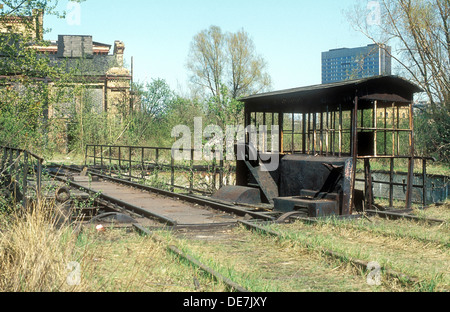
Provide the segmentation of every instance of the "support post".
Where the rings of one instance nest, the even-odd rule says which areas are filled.
[[[371,170],[370,161],[369,157],[364,159],[365,179],[365,201],[364,210],[372,210],[373,198],[373,190],[372,177]]]
[[[423,174],[423,206],[426,207],[427,205],[427,163],[426,165],[427,161],[426,158],[423,158],[422,163],[423,171],[422,176]]]
[[[158,178],[159,166],[159,148],[156,148],[155,151],[155,161],[156,175],[155,173],[156,177],[157,178]]]
[[[279,113],[279,118],[280,132],[279,143],[280,149],[280,153],[283,154],[284,152],[284,117],[283,113]]]
[[[342,106],[343,105],[339,104],[339,157],[342,157],[342,146],[343,132],[342,134],[343,128],[343,121],[342,110]]]
[[[317,154],[316,153],[316,137],[317,115],[316,113],[313,113],[313,148],[312,152],[313,150],[313,155]]]
[[[42,161],[43,160],[39,159],[37,161],[37,171],[36,176],[37,186],[37,201],[39,205],[40,198],[42,194],[41,195],[42,185]]]
[[[94,168],[96,165],[96,147],[94,144],[93,148],[94,152],[93,150],[94,156],[93,154],[94,162]]]
[[[101,171],[103,175],[103,145],[100,146],[101,152]]]
[[[112,148],[113,147],[109,146],[109,175],[112,176]]]
[[[27,197],[26,197],[28,182],[27,177],[28,179],[28,152],[26,151],[24,151],[24,158],[23,177],[23,196],[22,205],[25,209],[27,206]]]
[[[191,194],[193,193],[194,183],[194,149],[191,149],[190,156],[190,174],[189,189],[189,193]]]
[[[16,150],[16,160],[14,166],[15,177],[14,190],[14,194],[15,202],[17,199],[17,194],[19,190],[19,183],[20,179],[19,170],[19,165],[21,153],[19,150]],[[12,175],[11,176],[12,178]]]
[[[121,148],[119,145],[118,149],[118,153],[119,169],[120,174],[121,172]]]
[[[132,148],[130,145],[129,150],[129,176],[131,182],[132,180]]]
[[[357,155],[357,151],[358,141],[357,136],[358,118],[357,114],[358,110],[358,96],[355,96],[353,112],[352,125],[352,140],[351,142],[352,146],[353,168],[351,185],[350,196],[350,206],[349,208],[350,212],[350,216],[353,212],[355,200],[355,193],[356,177]]]
[[[377,130],[377,121],[378,115],[377,117],[378,111],[378,102],[376,101],[374,101],[373,118],[374,136],[374,156],[377,156],[378,152],[377,151],[377,139],[378,135]]]
[[[141,149],[141,168],[142,172],[141,174],[143,179],[145,179],[145,171],[144,156],[144,152],[145,148],[143,146]]]
[[[393,186],[394,180],[394,158],[393,156],[390,160],[390,168],[389,185],[389,203],[390,207],[393,207],[393,192],[394,184]]]
[[[413,188],[414,180],[414,155],[415,151],[414,146],[414,134],[413,111],[413,103],[410,103],[409,110],[409,120],[410,134],[409,139],[410,155],[408,163],[408,174],[407,185],[406,204],[406,208],[409,209],[412,207]]]
[[[303,113],[302,122],[302,153],[305,154],[306,154],[306,115],[307,114]]]
[[[171,192],[174,192],[175,178],[175,167],[173,151],[171,153]]]

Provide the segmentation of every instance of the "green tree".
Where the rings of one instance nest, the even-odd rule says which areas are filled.
[[[206,102],[209,113],[215,113],[219,121],[226,122],[237,122],[236,117],[241,112],[242,108],[236,101],[241,97],[267,90],[271,87],[271,79],[266,70],[267,64],[263,57],[257,54],[255,46],[249,35],[243,30],[233,33],[225,33],[217,26],[212,26],[197,34],[192,41],[187,63],[187,67],[191,73],[190,81],[195,89]],[[225,118],[229,112],[233,112],[231,119]]]
[[[243,122],[243,116],[242,112],[244,108],[244,104],[233,97],[225,85],[222,85],[220,91],[221,96],[216,96],[210,97],[207,101],[207,116],[209,120],[214,122],[223,128],[228,125],[228,123],[232,124],[237,125]]]
[[[441,160],[450,162],[450,137],[446,134],[450,133],[450,80],[449,76],[450,68],[450,2],[446,0],[378,0],[379,9],[374,12],[368,12],[366,7],[358,6],[348,14],[355,28],[388,52],[399,66],[399,74],[411,80],[421,86],[426,96],[425,100],[430,104],[423,114],[419,116],[417,131],[419,148],[431,155],[435,155]],[[369,17],[375,14],[379,15],[374,23]],[[392,51],[387,49],[388,44],[393,47]],[[368,19],[360,18],[368,15]]]
[[[271,85],[271,79],[269,75],[266,71],[267,63],[262,56],[258,55],[254,43],[246,32],[243,29],[235,33],[229,33],[227,36],[227,50],[229,57],[229,74],[227,86],[230,90],[232,100],[245,96],[255,94],[268,89]]]
[[[148,116],[151,120],[155,121],[160,120],[166,116],[176,98],[175,94],[167,83],[164,79],[159,78],[157,79],[152,79],[152,81],[145,84],[139,83],[135,85],[134,89],[137,95],[138,101],[140,104],[140,108],[143,113]]]
[[[65,13],[56,11],[57,0],[8,0],[3,2],[3,9],[0,15],[0,26],[4,31],[0,37],[0,73],[3,77],[0,83],[0,143],[24,148],[44,150],[52,147],[53,141],[48,139],[48,135],[53,126],[48,117],[49,104],[58,96],[57,92],[53,92],[50,84],[56,85],[65,81],[68,74],[62,67],[56,66],[47,58],[36,50],[32,46],[43,46],[47,44],[43,39],[44,29],[40,29],[38,12],[43,11],[48,14],[64,17]],[[20,30],[6,26],[11,19],[20,19],[24,27]],[[28,15],[32,18],[20,18]]]

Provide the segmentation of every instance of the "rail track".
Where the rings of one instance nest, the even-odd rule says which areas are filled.
[[[182,194],[178,194],[107,176],[97,173],[89,173],[100,179],[92,179],[85,175],[77,176],[83,170],[79,168],[64,166],[50,168],[49,177],[69,185],[72,190],[81,190],[94,197],[96,204],[101,206],[108,211],[92,217],[88,223],[100,223],[108,219],[112,222],[122,222],[131,224],[136,231],[151,238],[160,243],[165,243],[164,239],[153,233],[148,229],[164,229],[174,231],[204,231],[205,229],[234,227],[239,225],[238,221],[247,218],[257,218],[263,220],[273,220],[270,215],[205,199]],[[225,285],[231,292],[248,292],[245,288],[239,285],[172,245],[167,245],[167,250],[181,258],[188,261]],[[68,200],[70,196],[60,196],[57,190],[57,195]],[[62,187],[64,191],[70,193],[69,189]]]
[[[348,262],[354,266],[362,270],[367,270],[369,267],[369,261],[365,261],[360,259],[350,257],[342,253],[336,252],[332,250],[315,246],[309,243],[304,243],[304,246],[308,249],[317,251],[328,257],[332,258],[339,261]],[[282,240],[285,236],[281,233],[275,231],[266,227],[267,223],[263,225],[253,222],[242,221],[241,223],[250,230],[254,231],[258,233],[275,237]],[[380,267],[385,273],[389,278],[392,278],[407,282],[409,284],[416,284],[420,281],[415,277],[408,276],[400,272],[395,271],[390,269],[386,267]]]
[[[153,219],[168,226],[219,226],[234,223],[243,218],[253,218],[268,221],[275,219],[270,213],[257,212],[252,209],[231,204],[227,204],[209,199],[183,194],[176,193],[113,177],[89,171],[89,175],[78,175],[83,171],[80,167],[58,166],[51,169],[50,177],[67,184],[72,188],[81,190],[101,200],[103,204],[108,203],[127,210],[144,217]],[[97,177],[97,179],[88,178],[89,176]]]
[[[94,172],[90,172],[90,176],[97,177],[96,179],[83,178],[79,179],[74,178],[83,170],[79,167],[59,166],[50,176],[70,186],[74,189],[80,189],[96,197],[96,203],[108,209],[106,213],[93,217],[90,222],[102,222],[112,216],[127,214],[131,219],[124,218],[125,223],[131,223],[135,230],[160,242],[165,241],[152,231],[157,231],[162,229],[180,233],[220,232],[219,229],[230,229],[238,227],[242,227],[257,233],[276,237],[278,241],[286,240],[286,236],[271,229],[271,225],[283,225],[297,219],[309,223],[317,223],[318,219],[300,218],[294,214],[281,216],[271,213],[255,211],[247,207],[242,207],[188,195],[174,193],[146,186],[129,181],[107,176]],[[309,252],[319,254],[323,257],[344,263],[349,263],[357,269],[367,273],[369,269],[369,262],[326,248],[303,242],[303,248]],[[190,262],[226,285],[230,291],[246,292],[247,289],[206,265],[200,262],[193,256],[172,245],[167,245],[167,250]],[[389,268],[387,265],[380,268],[388,279],[399,281],[409,286],[420,284],[420,279]],[[418,218],[404,214],[386,212],[382,214],[372,213],[388,220],[400,218],[411,221],[424,221],[428,224],[440,224],[445,221],[436,219]]]

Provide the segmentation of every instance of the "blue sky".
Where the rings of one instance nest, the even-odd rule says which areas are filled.
[[[243,28],[253,39],[258,53],[264,57],[268,64],[268,70],[273,82],[273,90],[277,90],[310,85],[321,83],[321,52],[336,48],[366,45],[371,43],[367,38],[352,29],[344,12],[363,0],[317,0],[313,1],[293,0],[163,0],[107,0],[88,0],[80,5],[79,19],[63,20],[49,16],[44,19],[44,27],[53,29],[45,35],[45,39],[56,40],[59,34],[92,35],[94,41],[113,45],[115,40],[122,40],[126,44],[125,61],[129,65],[134,56],[134,77],[136,81],[146,82],[153,78],[164,78],[175,91],[187,92],[188,73],[185,66],[192,38],[200,31],[212,25],[219,26],[225,32],[235,32]],[[68,0],[60,0],[60,7],[65,10]],[[70,8],[71,17],[78,17],[76,10]]]

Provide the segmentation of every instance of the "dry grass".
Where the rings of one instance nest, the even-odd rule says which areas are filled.
[[[226,291],[225,287],[214,282],[195,268],[181,262],[166,251],[165,247],[148,238],[141,237],[135,233],[122,229],[107,228],[105,232],[99,232],[93,227],[83,227],[82,231],[74,230],[74,224],[58,224],[58,220],[55,216],[52,202],[33,207],[29,212],[18,212],[11,215],[0,215],[0,292],[163,292]]]
[[[423,210],[416,210],[414,213],[419,216],[423,217],[430,218],[440,219],[445,221],[450,224],[450,200],[447,200],[445,203],[438,205],[431,206],[430,208]]]
[[[43,203],[33,206],[30,211],[23,213],[17,212],[8,216],[2,216],[2,229],[0,235],[0,292],[47,292],[62,291],[66,290],[67,265],[73,258],[73,249],[75,242],[75,237],[68,227],[57,229],[55,219],[49,208],[52,203]]]
[[[448,237],[449,231],[448,225],[430,227],[424,223],[418,223],[405,220],[392,221],[373,218],[371,222],[358,220],[354,221],[339,221],[325,222],[315,225],[309,225],[299,222],[282,228],[276,227],[278,231],[283,232],[287,239],[303,244],[307,243],[318,248],[330,249],[352,258],[356,258],[368,261],[375,261],[384,266],[413,277],[419,278],[422,282],[414,289],[430,291],[448,291],[450,282],[450,272],[448,247],[449,243]]]
[[[319,248],[328,248],[355,258],[374,261],[411,276],[416,276],[426,281],[418,290],[448,291],[449,280],[448,225],[430,227],[425,224],[402,220],[388,221],[373,218],[372,222],[360,220],[351,222],[327,222],[314,226],[298,223],[276,229],[286,234],[286,239],[281,241],[254,234],[241,228],[233,230],[222,239],[199,239],[179,240],[169,234],[165,236],[168,242],[177,245],[189,253],[194,253],[197,258],[244,287],[253,291],[393,291],[412,290],[384,279],[382,286],[370,287],[366,282],[366,272],[361,272],[344,262],[331,260],[319,253],[304,247],[304,242]],[[7,292],[161,292],[226,291],[225,286],[214,282],[207,276],[167,252],[166,246],[127,230],[107,228],[106,232],[98,232],[92,227],[85,227],[81,232],[75,231],[73,223],[58,226],[51,203],[43,203],[24,213],[15,213],[11,215],[0,215],[0,292]],[[448,205],[433,208],[424,212],[427,216],[448,219]],[[70,286],[67,278],[78,272],[79,282]],[[72,261],[79,264],[79,271],[75,271],[75,267],[67,267]]]
[[[287,241],[280,242],[276,239],[250,232],[242,228],[232,229],[228,236],[221,239],[197,239],[181,240],[180,243],[185,251],[196,256],[201,261],[208,264],[222,274],[250,291],[261,292],[354,292],[399,291],[403,288],[391,283],[373,287],[367,284],[366,274],[345,263],[333,261],[292,241]]]
[[[186,264],[167,252],[166,247],[154,241],[150,238],[142,237],[137,234],[126,229],[108,229],[100,234],[92,228],[84,231],[80,238],[83,242],[79,245],[84,246],[83,260],[81,264],[83,284],[73,290],[78,291],[101,292],[191,292],[202,291],[215,292],[226,291],[225,286],[214,282],[197,269]]]

